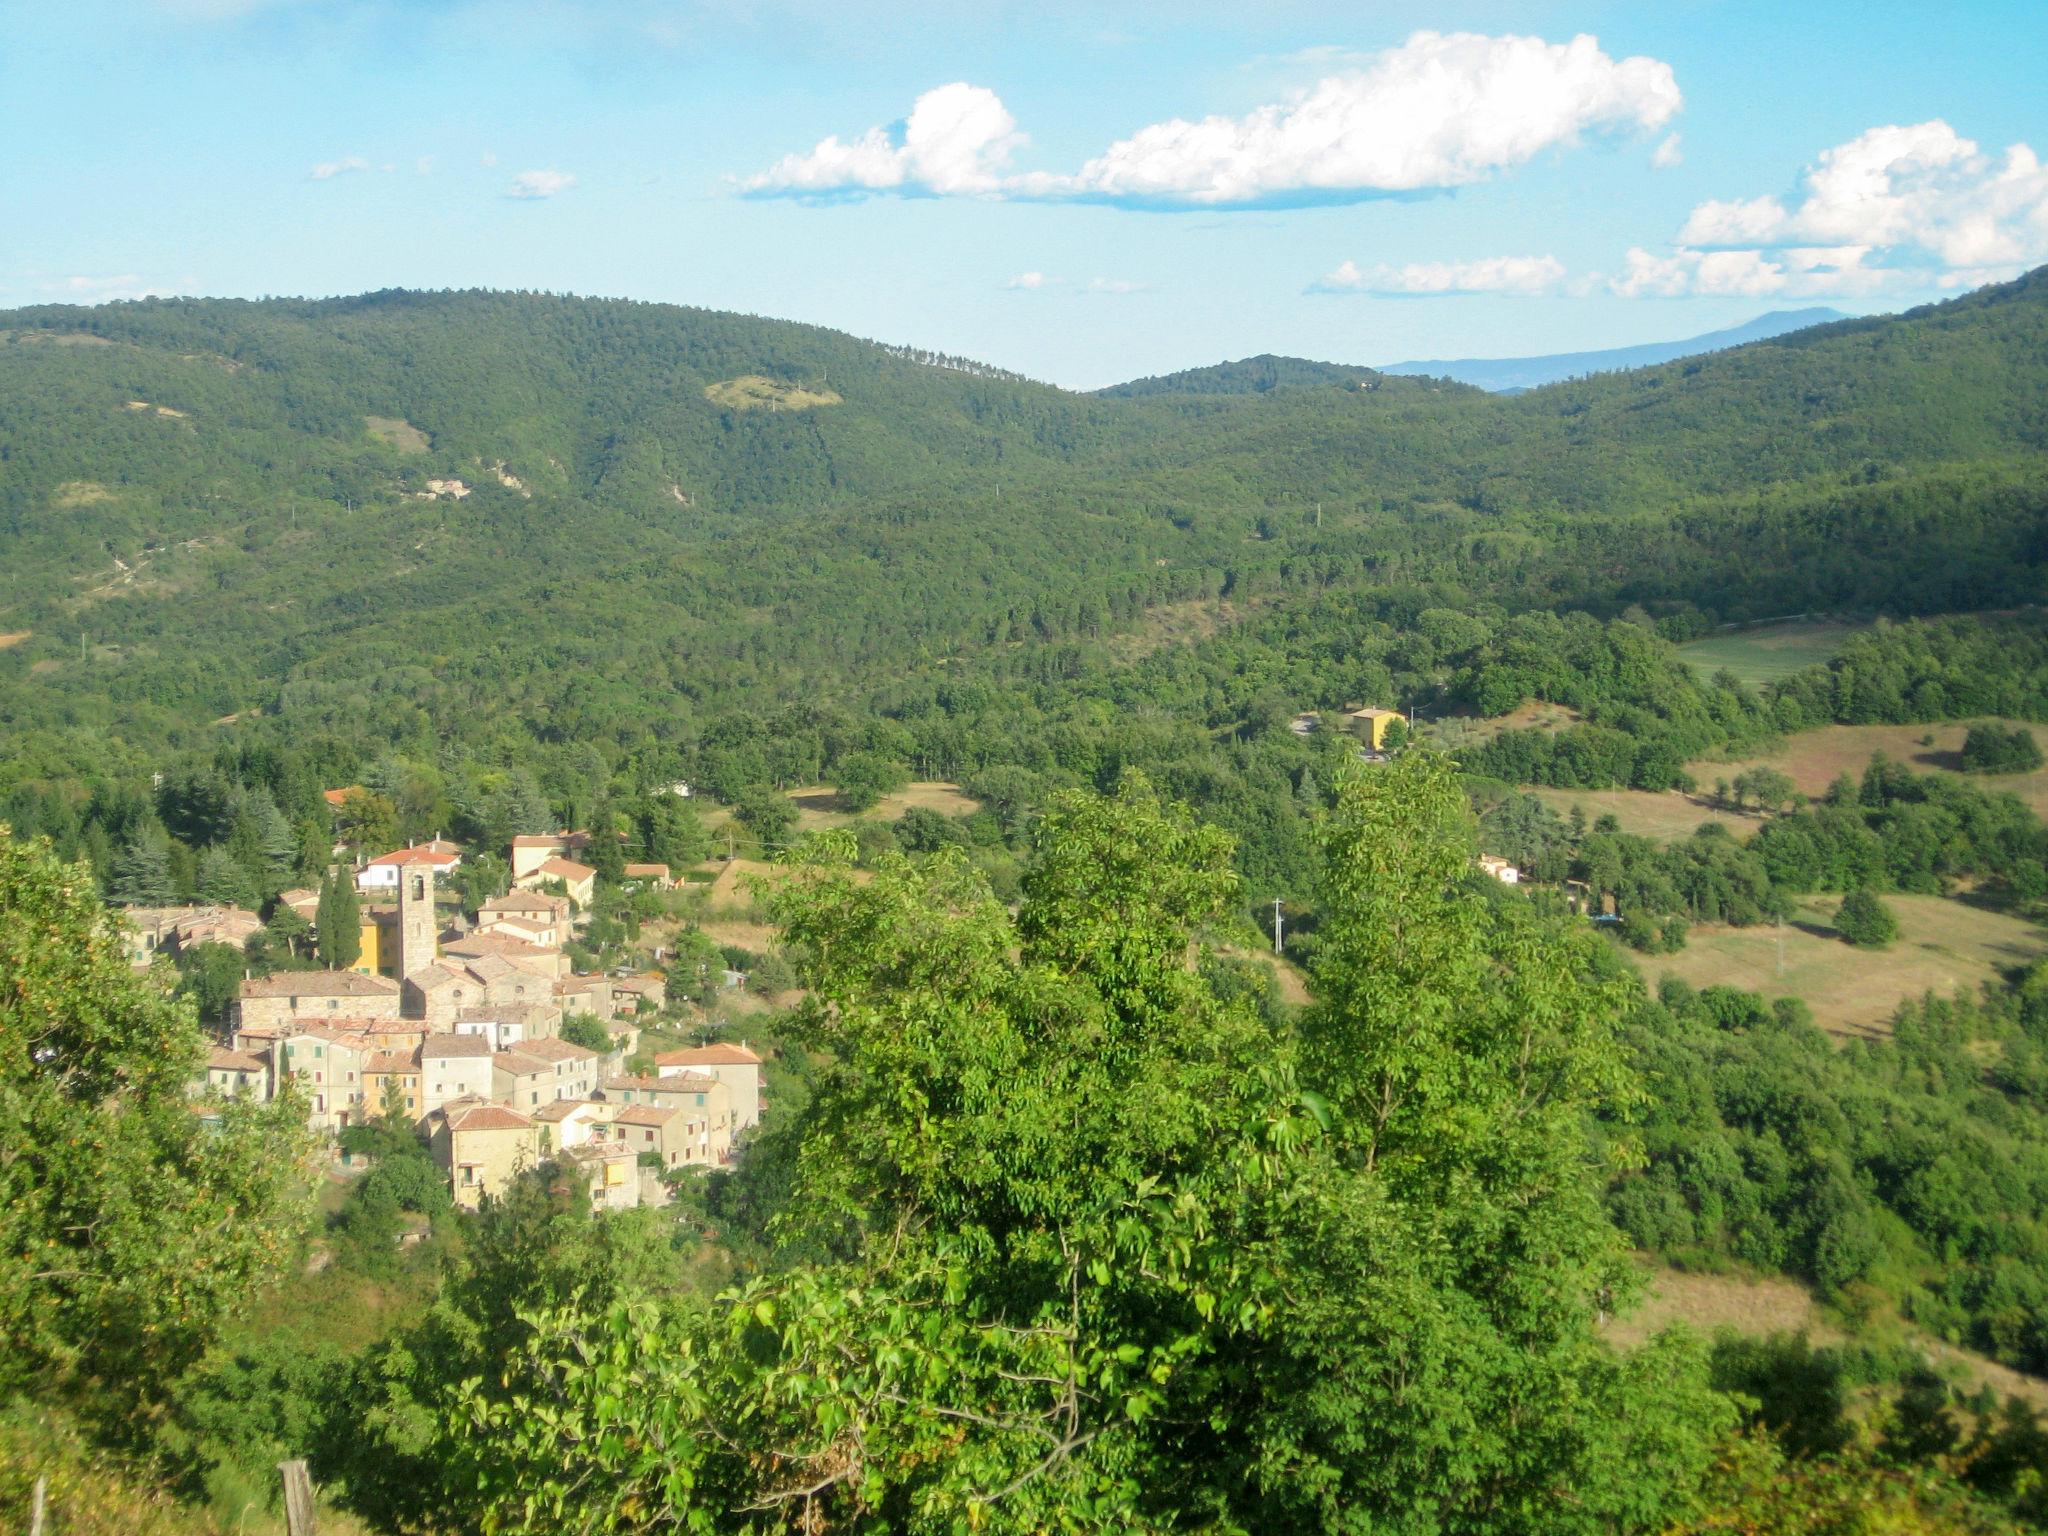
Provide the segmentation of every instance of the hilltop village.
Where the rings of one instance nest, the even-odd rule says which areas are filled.
[[[744,1043],[721,1041],[645,1054],[638,1019],[655,1017],[667,1004],[667,981],[658,971],[577,972],[568,947],[590,921],[599,871],[573,857],[589,846],[588,832],[514,836],[509,849],[510,889],[480,901],[471,917],[438,882],[461,868],[463,849],[439,837],[367,860],[349,874],[357,911],[356,959],[347,969],[289,969],[244,975],[194,1094],[199,1111],[236,1096],[267,1103],[289,1092],[305,1107],[309,1129],[330,1137],[375,1120],[412,1127],[445,1173],[455,1203],[473,1209],[545,1160],[564,1162],[585,1175],[593,1204],[608,1209],[668,1203],[677,1179],[729,1164],[762,1111],[762,1057]],[[252,910],[212,907],[130,908],[122,916],[130,962],[137,967],[209,942],[240,948],[267,926]],[[321,918],[321,891],[284,890],[275,906],[311,927]],[[624,865],[626,883],[658,889],[671,885],[667,865]]]

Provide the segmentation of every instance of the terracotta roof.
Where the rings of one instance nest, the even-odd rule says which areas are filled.
[[[492,1058],[494,1068],[518,1075],[528,1075],[544,1072],[552,1073],[553,1063],[547,1059],[529,1053],[520,1045],[496,1051]]]
[[[627,1105],[619,1110],[614,1123],[643,1126],[661,1126],[684,1111],[679,1107],[648,1105]]]
[[[715,1078],[693,1073],[678,1073],[665,1077],[618,1074],[605,1078],[601,1086],[607,1091],[633,1090],[642,1092],[675,1093],[706,1092],[721,1086]]]
[[[566,882],[574,883],[594,877],[597,872],[592,867],[573,860],[560,857],[551,857],[538,866],[534,873],[562,879]]]
[[[266,1070],[265,1063],[255,1056],[215,1046],[208,1050],[207,1069],[211,1071],[262,1072]]]
[[[477,1058],[491,1058],[494,1053],[488,1040],[480,1035],[461,1035],[437,1034],[427,1036],[420,1049],[422,1059]]]
[[[507,1129],[529,1129],[533,1123],[526,1117],[504,1106],[485,1104],[472,1107],[451,1108],[445,1116],[451,1131]]]
[[[563,838],[561,834],[546,834],[544,835],[515,835],[511,840],[511,847],[516,848],[557,848],[563,845]]]
[[[246,978],[240,983],[239,996],[246,998],[270,998],[296,996],[342,997],[396,996],[400,990],[398,983],[385,977],[350,971],[313,971],[309,972],[282,972],[261,978]]]
[[[549,894],[521,888],[479,904],[479,914],[495,912],[542,911],[556,913],[563,905],[563,899]]]
[[[401,866],[414,863],[426,863],[438,868],[451,867],[459,863],[460,854],[452,851],[442,851],[428,847],[415,845],[383,855],[368,861],[366,867],[385,866]]]
[[[622,869],[626,877],[667,879],[670,874],[670,867],[665,863],[626,863]]]
[[[551,1003],[514,1003],[484,1004],[460,1009],[456,1017],[459,1022],[531,1023],[537,1020],[559,1018],[560,1010]]]
[[[652,991],[665,988],[666,980],[662,975],[650,974],[611,978],[614,991],[624,990],[634,992]]]
[[[1351,712],[1348,718],[1355,719],[1404,718],[1400,711],[1378,707],[1367,707]]]
[[[377,1073],[381,1074],[415,1072],[420,1070],[419,1050],[408,1051],[386,1050],[374,1053],[363,1067],[364,1074]]]
[[[575,1060],[595,1060],[603,1054],[558,1038],[544,1038],[519,1043],[518,1049],[553,1063]]]
[[[651,1091],[661,1087],[661,1078],[649,1075],[638,1075],[627,1073],[616,1073],[607,1076],[602,1080],[601,1087],[608,1091],[629,1089]]]
[[[608,1110],[614,1107],[595,1100],[578,1099],[574,1100],[556,1100],[540,1107],[532,1115],[535,1120],[549,1123],[565,1120],[579,1110],[590,1109]]]
[[[363,793],[362,787],[358,785],[341,788],[322,790],[322,797],[330,807],[341,808],[349,795]]]
[[[370,1047],[366,1038],[367,1031],[345,1029],[323,1021],[307,1025],[297,1031],[293,1038],[315,1038],[350,1050],[367,1051]]]
[[[760,1065],[762,1058],[744,1046],[721,1042],[697,1047],[680,1049],[656,1055],[655,1060],[658,1066],[705,1066]]]

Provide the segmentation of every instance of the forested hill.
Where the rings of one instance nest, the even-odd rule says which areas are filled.
[[[1426,607],[1696,608],[1718,619],[1817,608],[1926,612],[2037,601],[2048,551],[2048,279],[2041,274],[1903,316],[1841,324],[1648,370],[1574,382],[1510,399],[1334,368],[1346,386],[1079,396],[953,359],[883,347],[815,328],[668,306],[527,294],[387,293],[327,302],[174,300],[0,313],[0,706],[10,779],[143,770],[170,749],[207,750],[219,718],[260,734],[486,739],[507,754],[571,739],[611,760],[649,740],[691,742],[731,711],[867,706],[885,690],[1076,675],[1123,644],[1156,644],[1159,616],[1314,603],[1342,591],[1394,624]],[[1253,370],[1278,383],[1324,367],[1264,359]]]
[[[1130,381],[1096,391],[1099,397],[1130,399],[1161,395],[1229,395],[1262,394],[1281,389],[1316,388],[1369,389],[1377,386],[1381,377],[1372,369],[1262,353],[1255,357]]]

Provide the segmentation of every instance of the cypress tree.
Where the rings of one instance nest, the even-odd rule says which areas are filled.
[[[316,914],[315,924],[321,960],[329,970],[347,970],[355,965],[361,954],[360,910],[352,878],[344,871],[331,871],[323,882]]]

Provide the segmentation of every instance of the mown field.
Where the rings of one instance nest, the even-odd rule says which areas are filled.
[[[1832,621],[1794,621],[1752,627],[1691,642],[1678,648],[1679,656],[1706,677],[1725,669],[1750,686],[1779,681],[1811,665],[1831,660],[1849,638],[1870,626]]]
[[[1563,789],[1543,786],[1523,786],[1525,792],[1536,796],[1562,816],[1569,817],[1574,806],[1581,808],[1589,825],[1604,815],[1613,815],[1624,832],[1664,841],[1683,838],[1708,822],[1720,822],[1738,839],[1747,839],[1762,822],[1758,813],[1717,807],[1705,796],[1669,791]]]
[[[1766,752],[1726,760],[1700,759],[1686,765],[1697,782],[1710,789],[1716,779],[1731,779],[1746,768],[1766,764],[1787,773],[1801,792],[1817,797],[1843,772],[1859,777],[1873,755],[1881,753],[1917,772],[1961,772],[1960,748],[1973,721],[1928,725],[1835,725],[1795,734]],[[2015,793],[2038,813],[2048,815],[2048,767],[2029,774],[1969,775],[1979,787]],[[2028,726],[2039,736],[2048,735],[2038,726]],[[2026,722],[2000,721],[2009,728]]]
[[[1885,950],[1858,949],[1842,941],[1831,926],[1838,896],[1806,898],[1792,924],[1742,928],[1702,925],[1692,928],[1685,948],[1675,954],[1637,957],[1649,983],[1673,974],[1697,987],[1729,985],[1771,997],[1798,997],[1812,1009],[1817,1025],[1841,1039],[1885,1036],[1900,1002],[1931,991],[1943,995],[1975,990],[2001,973],[2048,954],[2048,929],[1946,897],[1898,894],[1882,898],[1900,922],[1900,938]]]

